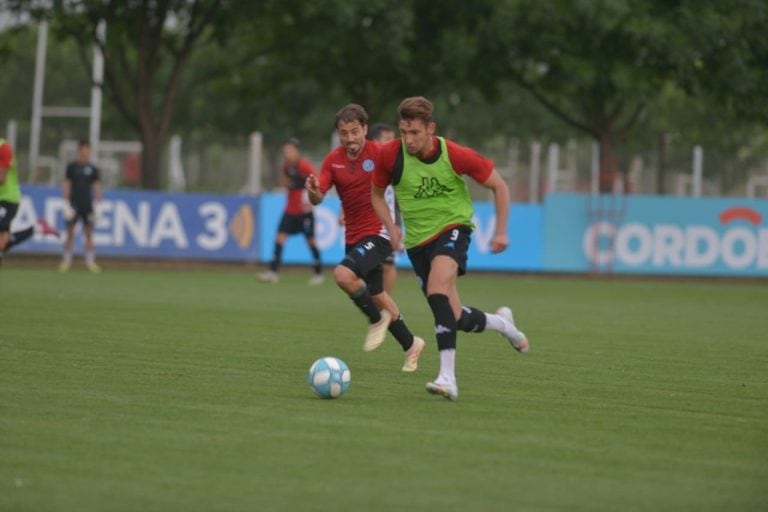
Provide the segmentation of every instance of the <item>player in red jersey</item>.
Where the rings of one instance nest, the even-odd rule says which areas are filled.
[[[313,176],[307,177],[306,186],[310,202],[315,205],[319,204],[332,186],[336,187],[346,219],[345,245],[346,255],[334,270],[334,277],[338,286],[347,293],[358,308],[369,318],[369,328],[364,345],[364,351],[374,350],[383,343],[388,329],[405,351],[405,360],[402,371],[411,372],[417,370],[418,358],[425,345],[424,341],[410,332],[396,304],[384,289],[382,263],[393,253],[388,234],[372,208],[370,191],[371,187],[371,175],[377,164],[378,147],[374,142],[366,140],[368,116],[363,107],[351,103],[341,109],[336,115],[335,125],[340,139],[341,145],[329,153],[323,162],[319,179]]]
[[[301,157],[298,139],[291,138],[283,146],[284,163],[280,179],[281,184],[287,187],[287,200],[284,212],[279,225],[274,247],[274,255],[268,271],[260,273],[258,277],[262,282],[277,283],[279,267],[281,263],[283,247],[288,236],[303,233],[314,260],[314,274],[308,283],[312,285],[322,284],[323,280],[320,253],[314,237],[314,216],[311,205],[306,201],[304,185],[307,177],[315,175],[315,170],[311,163]]]
[[[507,186],[495,170],[492,162],[473,151],[436,135],[432,103],[424,97],[411,97],[402,101],[398,110],[401,137],[381,147],[378,165],[373,173],[372,204],[379,217],[391,233],[392,244],[399,249],[402,238],[400,228],[393,224],[384,196],[386,187],[391,184],[394,188],[406,230],[404,244],[434,317],[436,338],[440,356],[440,371],[436,380],[426,384],[427,391],[455,401],[459,395],[454,371],[457,331],[480,332],[487,330],[499,332],[520,352],[528,352],[528,339],[515,325],[511,310],[507,307],[499,308],[496,313],[485,313],[473,307],[463,306],[457,291],[457,277],[466,273],[468,248],[473,227],[473,206],[463,176],[467,175],[492,191],[494,196],[497,224],[490,248],[494,254],[505,250],[508,244],[507,229],[509,194]]]

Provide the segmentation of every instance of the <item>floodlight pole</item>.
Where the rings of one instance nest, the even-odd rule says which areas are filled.
[[[38,32],[33,92],[32,115],[30,131],[29,168],[28,177],[28,181],[31,182],[37,167],[39,154],[42,110],[43,92],[45,77],[45,66],[47,45],[48,23],[44,20],[39,23]]]
[[[103,19],[98,23],[96,31],[97,43],[94,47],[94,56],[92,70],[92,79],[90,109],[89,140],[92,158],[98,162],[100,135],[102,104],[102,87],[104,72],[104,56],[101,47],[105,44],[106,30],[106,24]]]
[[[700,145],[696,145],[693,149],[692,197],[701,197],[702,191],[703,169],[703,150]]]
[[[12,119],[7,122],[6,129],[6,135],[5,139],[16,152],[18,146],[16,145],[17,137],[17,123],[15,119]]]

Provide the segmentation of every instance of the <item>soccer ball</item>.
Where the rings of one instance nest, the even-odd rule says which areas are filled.
[[[351,374],[347,365],[341,360],[331,356],[321,358],[314,362],[309,371],[308,378],[308,383],[310,387],[316,394],[322,398],[330,399],[339,397],[346,392],[349,387],[351,379]]]

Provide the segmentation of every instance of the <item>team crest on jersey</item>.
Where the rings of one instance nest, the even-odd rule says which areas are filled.
[[[370,172],[374,170],[375,166],[374,162],[370,159],[363,160],[362,167],[365,172]]]
[[[84,173],[86,176],[90,176],[92,173],[92,169],[90,166],[86,166],[84,169]]]

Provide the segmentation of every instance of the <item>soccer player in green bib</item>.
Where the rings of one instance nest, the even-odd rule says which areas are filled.
[[[440,371],[436,380],[425,385],[429,393],[456,400],[458,396],[455,369],[457,330],[476,333],[488,330],[500,332],[518,352],[528,352],[528,340],[516,326],[510,308],[501,306],[496,313],[486,313],[472,307],[462,305],[457,289],[457,277],[466,274],[468,249],[473,228],[473,206],[463,176],[467,175],[493,192],[496,217],[495,233],[489,247],[494,254],[504,251],[508,247],[507,225],[509,206],[509,191],[504,181],[494,169],[494,163],[472,150],[435,135],[432,103],[424,97],[411,97],[402,101],[398,108],[400,138],[382,146],[376,168],[373,172],[372,203],[377,214],[390,234],[392,246],[398,248],[404,245],[434,317],[435,330],[440,358]],[[400,228],[393,223],[384,197],[385,189],[390,183],[394,188],[405,228],[404,241]]]
[[[0,137],[0,265],[5,253],[13,247],[30,238],[34,233],[34,226],[10,234],[10,226],[18,210],[21,199],[21,192],[18,179],[17,163],[13,150],[8,142]],[[59,233],[43,219],[38,219],[37,224],[43,234],[59,237]]]

